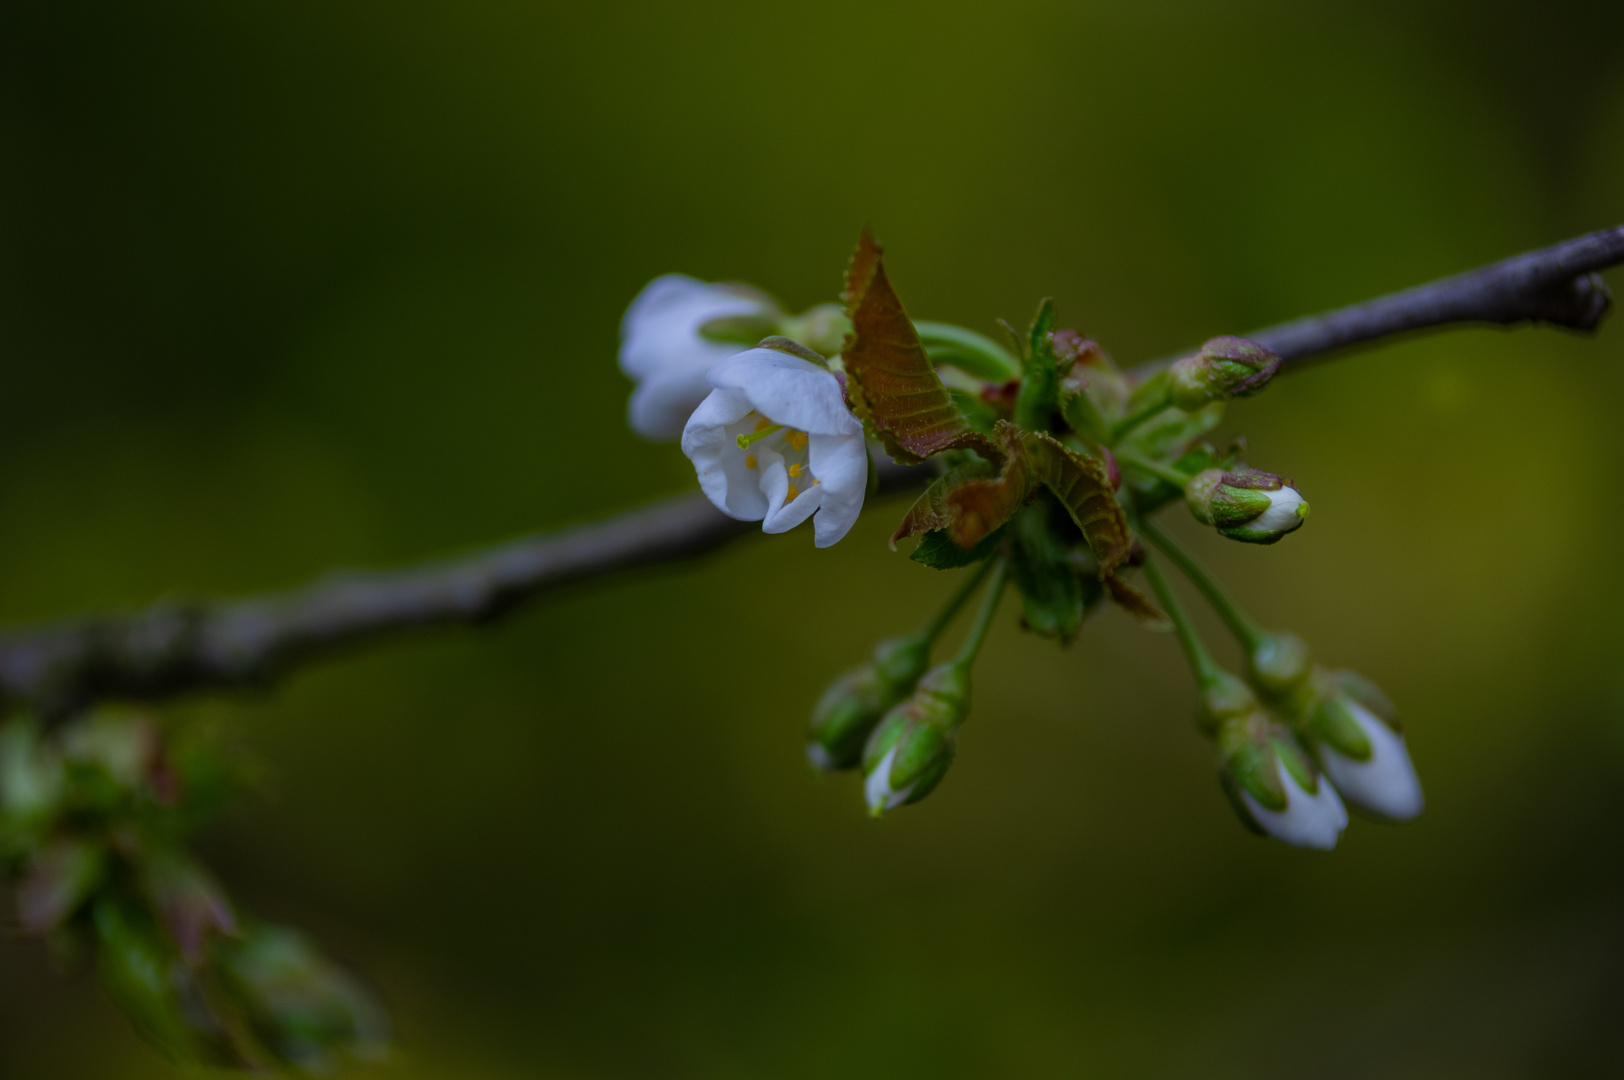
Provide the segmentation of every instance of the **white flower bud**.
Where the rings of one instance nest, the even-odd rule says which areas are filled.
[[[1306,790],[1282,763],[1277,761],[1279,779],[1286,792],[1287,806],[1282,810],[1272,810],[1264,807],[1248,792],[1241,788],[1239,794],[1256,824],[1271,836],[1293,846],[1321,850],[1333,849],[1348,821],[1347,812],[1336,790],[1324,776],[1318,778],[1313,792]]]
[[[1318,746],[1320,760],[1324,770],[1348,802],[1372,814],[1391,821],[1408,821],[1418,817],[1424,806],[1424,798],[1418,778],[1402,735],[1361,705],[1345,697],[1338,697],[1321,708],[1340,708],[1357,725],[1368,745],[1368,755],[1362,758],[1340,751],[1328,742],[1321,741]]]

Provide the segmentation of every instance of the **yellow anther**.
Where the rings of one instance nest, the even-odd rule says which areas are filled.
[[[821,486],[821,479],[814,478],[813,482],[813,486]]]
[[[793,501],[800,493],[794,484],[789,484],[785,501],[786,503]]]
[[[808,437],[807,433],[801,431],[791,430],[785,437],[787,443],[798,451],[806,450],[808,441]]]
[[[788,467],[788,475],[792,478],[799,477],[803,471],[803,466],[798,463],[791,463]]]
[[[747,455],[745,462],[747,468],[752,469],[756,468],[758,463],[757,458],[753,455]]]
[[[755,430],[759,431],[769,427],[773,426],[771,421],[763,417],[756,422]]]

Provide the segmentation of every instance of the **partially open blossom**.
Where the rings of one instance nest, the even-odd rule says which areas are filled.
[[[826,547],[838,542],[856,521],[866,493],[868,461],[862,425],[847,407],[840,381],[820,364],[771,348],[755,348],[737,354],[713,367],[708,378],[714,388],[689,419],[682,437],[682,449],[695,465],[701,487],[718,509],[739,520],[763,520],[763,532],[780,534],[814,516],[815,546]]]
[[[1351,695],[1338,691],[1322,700],[1305,725],[1322,767],[1349,803],[1379,817],[1394,821],[1409,821],[1421,814],[1425,799],[1401,732]]]
[[[1232,471],[1209,469],[1195,476],[1186,487],[1186,501],[1197,520],[1215,527],[1220,534],[1228,538],[1251,543],[1270,544],[1302,526],[1310,508],[1299,492],[1278,476],[1245,466]]]
[[[1256,831],[1297,847],[1328,850],[1334,847],[1349,818],[1332,782],[1319,775],[1286,728],[1272,721],[1258,705],[1254,696],[1239,680],[1224,674],[1204,689],[1198,713],[1198,723],[1213,733],[1219,754],[1220,779],[1239,816]]]
[[[641,436],[652,439],[674,439],[680,435],[690,415],[712,389],[705,378],[710,367],[775,331],[780,312],[770,298],[743,285],[705,283],[679,274],[667,274],[651,282],[630,305],[621,323],[620,368],[637,382],[628,407],[629,425]],[[732,332],[716,334],[718,328]]]

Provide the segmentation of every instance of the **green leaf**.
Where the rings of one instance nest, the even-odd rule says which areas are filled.
[[[1005,538],[1005,531],[1000,529],[993,532],[967,551],[954,543],[946,529],[935,529],[923,533],[918,544],[910,556],[912,560],[937,569],[956,569],[976,564],[995,553]]]
[[[1020,512],[1010,525],[1013,538],[1011,574],[1023,600],[1023,620],[1027,628],[1042,637],[1055,638],[1067,645],[1076,638],[1084,613],[1084,596],[1079,574],[1070,557],[1070,547],[1056,529],[1057,523],[1070,531],[1065,515],[1052,498],[1042,498]]]
[[[842,348],[842,359],[848,379],[848,393],[854,410],[898,463],[916,464],[935,454],[953,448],[972,448],[996,459],[997,452],[955,406],[884,272],[881,249],[865,229],[849,266],[844,296],[852,326]]]
[[[1053,299],[1045,299],[1041,304],[1028,330],[1025,369],[1015,411],[1015,421],[1021,427],[1035,432],[1050,429],[1054,413],[1059,408],[1059,381],[1058,362],[1054,352],[1052,335],[1056,319]]]

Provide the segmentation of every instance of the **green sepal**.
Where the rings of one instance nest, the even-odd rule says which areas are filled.
[[[1347,701],[1340,696],[1332,695],[1321,700],[1308,716],[1305,727],[1312,740],[1322,743],[1343,756],[1356,761],[1368,761],[1373,753],[1372,745],[1349,708]]]
[[[1024,371],[1015,409],[1015,424],[1029,431],[1048,431],[1052,426],[1052,417],[1059,407],[1059,372],[1052,339],[1056,318],[1054,301],[1047,297],[1040,304],[1027,332]]]
[[[1267,810],[1282,811],[1288,806],[1287,794],[1280,777],[1277,738],[1278,729],[1255,707],[1250,711],[1225,717],[1216,730],[1215,738],[1221,769],[1233,782]],[[1249,696],[1250,692],[1237,680],[1229,686],[1237,685]],[[1236,697],[1237,709],[1241,699]]]
[[[1013,540],[1010,569],[1023,603],[1023,624],[1033,633],[1068,644],[1075,639],[1085,613],[1081,578],[1071,559],[1071,551],[1056,526],[1075,536],[1072,523],[1051,496],[1045,496],[1019,512],[1010,524]]]
[[[699,327],[698,332],[701,337],[714,342],[740,345],[748,349],[767,338],[780,333],[780,321],[768,315],[739,314],[720,316],[707,321]]]
[[[924,532],[910,556],[912,560],[939,570],[956,569],[974,565],[994,555],[1007,536],[1007,526],[997,529],[968,550],[959,548],[953,541],[948,529],[935,529]]]
[[[1269,741],[1282,767],[1305,792],[1310,795],[1316,794],[1318,789],[1318,777],[1310,761],[1293,740],[1282,732],[1272,736]]]

